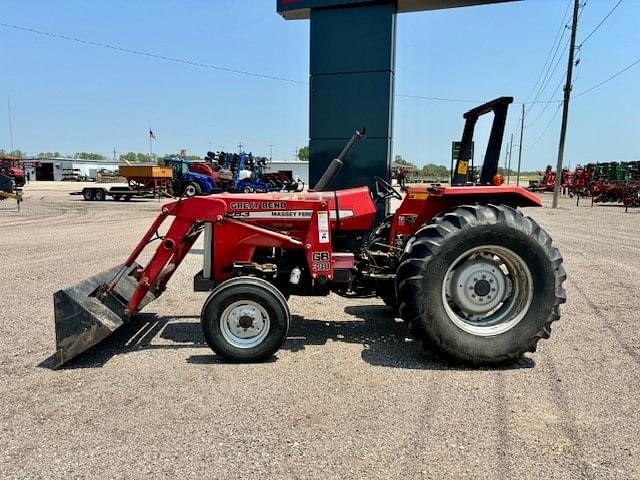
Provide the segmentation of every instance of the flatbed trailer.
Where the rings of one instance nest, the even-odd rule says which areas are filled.
[[[130,186],[115,186],[108,188],[101,186],[88,186],[79,191],[68,193],[73,196],[82,196],[85,201],[103,201],[110,197],[116,201],[122,200],[129,201],[133,198],[154,198],[158,195],[158,191],[153,189],[141,189],[133,188]]]
[[[170,197],[168,190],[169,183],[172,178],[172,171],[171,167],[152,165],[124,165],[119,167],[119,176],[127,178],[127,186],[113,186],[109,188],[98,185],[84,187],[80,192],[71,192],[70,195],[82,195],[85,200],[90,201],[94,200],[101,201],[105,200],[110,197],[117,201],[119,200],[130,201],[132,197],[143,198],[155,198],[161,196],[165,196]]]

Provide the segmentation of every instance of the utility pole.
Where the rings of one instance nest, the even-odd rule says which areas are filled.
[[[563,161],[567,127],[569,107],[572,85],[572,78],[574,63],[574,58],[577,28],[578,20],[579,0],[574,0],[574,5],[571,38],[569,50],[566,83],[564,89],[563,114],[561,128],[556,171],[556,178],[553,197],[552,208],[557,208],[558,204],[558,199],[561,189]]]
[[[8,119],[9,131],[10,139],[11,151],[14,151],[13,133],[12,126],[12,116],[11,109],[10,96],[7,96],[8,114]]]
[[[208,151],[211,151],[211,147],[212,143],[210,140],[208,143]]]
[[[116,159],[116,149],[114,146],[113,153],[113,160],[115,163]]]
[[[524,103],[523,102],[522,107],[521,127],[520,136],[519,149],[518,162],[517,177],[517,181],[516,183],[519,187],[521,168],[522,153],[523,135],[524,126],[525,108]]]
[[[507,173],[507,162],[509,154],[509,146],[510,145],[506,144],[505,149],[505,155],[503,171],[503,177],[506,177]]]
[[[506,172],[507,178],[507,185],[511,184],[510,183],[511,162],[513,146],[513,138],[514,134],[512,132],[511,134],[510,145],[509,150],[508,163]]]
[[[270,154],[269,158],[270,162],[272,161],[272,157],[273,147],[276,145],[272,144],[267,145],[270,147]]]
[[[242,142],[238,142],[240,143],[236,146],[239,148],[239,153],[242,153],[242,150],[245,145],[242,144]]]

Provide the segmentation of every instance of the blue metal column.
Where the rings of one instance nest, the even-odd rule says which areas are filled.
[[[374,186],[373,177],[379,176],[385,179],[389,177],[392,135],[393,98],[394,90],[396,1],[382,1],[377,3],[358,6],[315,8],[311,10],[310,85],[310,185],[314,186],[332,159],[336,157],[356,128],[367,127],[367,139],[356,144],[348,158],[342,171],[330,189],[364,185]]]

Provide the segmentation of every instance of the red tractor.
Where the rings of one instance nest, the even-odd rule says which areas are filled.
[[[259,361],[271,357],[285,341],[291,320],[287,300],[290,295],[325,296],[333,292],[347,298],[381,296],[406,323],[411,333],[427,347],[453,360],[478,365],[516,361],[523,353],[535,350],[538,340],[550,337],[551,323],[560,318],[560,304],[565,303],[562,257],[547,233],[532,219],[523,215],[517,208],[542,206],[539,197],[520,187],[498,185],[501,178],[496,174],[509,97],[503,97],[464,114],[467,121],[451,186],[409,188],[405,198],[386,181],[377,177],[373,193],[367,186],[328,192],[327,188],[338,174],[349,149],[364,135],[357,131],[311,192],[225,195],[186,198],[166,205],[124,264],[54,294],[57,344],[55,359],[57,367],[104,339],[165,291],[170,279],[198,237],[204,233],[205,252],[203,270],[194,277],[195,289],[211,291],[201,310],[201,322],[205,340],[218,355],[231,361]],[[479,185],[468,185],[466,178],[476,117],[489,112],[495,115]],[[375,225],[378,208],[392,198],[403,200],[396,212]],[[136,258],[153,239],[160,239],[154,255],[146,266],[137,265]],[[165,234],[157,235],[161,224],[171,216],[173,220]]]
[[[21,164],[24,165],[24,161],[22,159],[13,157],[2,157],[0,160],[0,169],[4,171],[5,175],[9,176],[14,183],[16,188],[21,188],[25,186],[26,182],[26,178],[25,174],[24,169],[20,168]]]

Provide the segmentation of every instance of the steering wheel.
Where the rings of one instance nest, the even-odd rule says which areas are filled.
[[[395,198],[401,201],[403,198],[399,192],[394,188],[385,180],[379,177],[374,177],[376,184],[376,193],[378,197],[382,199],[391,198]]]

